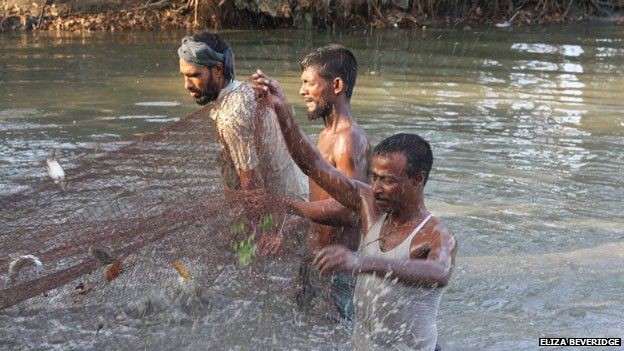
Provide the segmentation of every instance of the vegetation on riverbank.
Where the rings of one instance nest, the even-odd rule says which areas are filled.
[[[408,28],[426,25],[443,25],[454,26],[470,24],[494,24],[499,27],[584,20],[590,17],[613,17],[624,10],[624,0],[105,0],[38,0],[34,4],[24,0],[4,0],[0,13],[0,31],[20,30],[105,31],[142,30],[188,28],[263,28],[286,27],[306,28],[347,27],[379,28],[394,27]]]

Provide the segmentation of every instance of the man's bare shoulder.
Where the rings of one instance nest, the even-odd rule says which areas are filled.
[[[359,155],[367,152],[369,148],[369,144],[367,135],[364,131],[363,128],[356,123],[354,123],[336,133],[335,140],[335,144],[337,149],[342,149],[349,150],[351,154],[355,155]]]
[[[438,259],[445,256],[449,258],[453,259],[457,250],[457,243],[455,237],[445,224],[438,217],[432,217],[425,227],[420,231],[419,235],[415,236],[410,245],[410,249],[411,257],[416,258],[414,257],[424,258],[423,253],[429,259]]]

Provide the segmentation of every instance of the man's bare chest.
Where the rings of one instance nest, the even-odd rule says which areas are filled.
[[[332,166],[336,166],[335,160],[333,154],[334,156],[334,152],[336,141],[336,136],[332,135],[328,135],[324,133],[321,133],[318,140],[317,147],[325,161],[332,165]]]
[[[405,228],[398,228],[394,230],[387,228],[383,228],[378,238],[379,244],[379,249],[383,252],[387,252],[398,247],[406,241],[409,240],[410,235],[414,229],[413,227],[409,227]],[[414,258],[426,258],[430,247],[427,236],[422,237],[422,232],[420,232],[421,236],[413,238],[407,244],[407,248]]]

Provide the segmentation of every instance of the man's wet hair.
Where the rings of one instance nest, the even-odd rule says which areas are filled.
[[[419,172],[424,171],[425,175],[423,186],[427,182],[429,174],[432,168],[433,156],[430,144],[423,138],[415,134],[403,133],[399,133],[385,139],[378,144],[374,149],[374,155],[385,155],[396,152],[402,152],[406,158],[406,171],[409,177],[415,177]]]
[[[300,64],[302,71],[310,67],[314,67],[318,69],[321,76],[328,80],[332,80],[337,77],[341,78],[345,84],[345,92],[347,99],[351,98],[356,81],[357,71],[357,62],[355,57],[352,52],[342,45],[336,44],[331,44],[315,49],[303,58]]]
[[[194,33],[192,37],[194,41],[198,42],[202,42],[206,44],[215,51],[223,54],[226,50],[230,49],[229,44],[223,40],[220,36],[208,30],[205,30]],[[230,82],[234,78],[233,73],[226,69],[224,69],[224,77],[227,82]]]

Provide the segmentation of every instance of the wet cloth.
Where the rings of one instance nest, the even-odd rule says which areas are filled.
[[[371,350],[435,350],[437,338],[437,314],[443,289],[420,288],[404,284],[395,279],[379,276],[375,274],[366,274],[362,273],[358,275],[355,291],[355,315],[354,332],[352,342],[352,349],[360,351]],[[430,215],[399,245],[393,249],[386,252],[381,251],[379,245],[379,235],[386,218],[385,214],[365,237],[360,252],[361,257],[376,256],[385,258],[402,260],[409,259],[409,246],[413,238],[432,216]]]
[[[351,326],[353,321],[354,313],[353,293],[355,286],[355,280],[352,275],[339,272],[332,273],[329,277],[325,276],[321,277],[318,270],[313,264],[313,256],[308,256],[302,259],[299,269],[299,285],[296,297],[299,307],[312,308],[312,304],[316,301],[317,306],[325,316],[335,321],[347,326]]]
[[[338,272],[334,272],[331,277],[330,297],[338,313],[337,315],[333,314],[328,315],[333,319],[345,325],[351,325],[354,317],[354,304],[353,300],[354,298],[355,278],[350,274]]]
[[[222,176],[225,187],[231,189],[240,189],[239,172],[258,169],[262,176],[266,191],[300,200],[308,200],[308,183],[307,178],[300,170],[290,156],[273,110],[259,105],[255,98],[253,89],[248,82],[233,81],[221,91],[210,116],[215,122],[216,130],[221,144],[222,170]]]
[[[192,36],[187,36],[182,39],[178,52],[179,57],[188,63],[205,66],[209,68],[219,63],[223,64],[224,72],[229,73],[227,76],[234,78],[233,54],[229,46],[221,53],[214,50],[204,42],[194,41]]]

